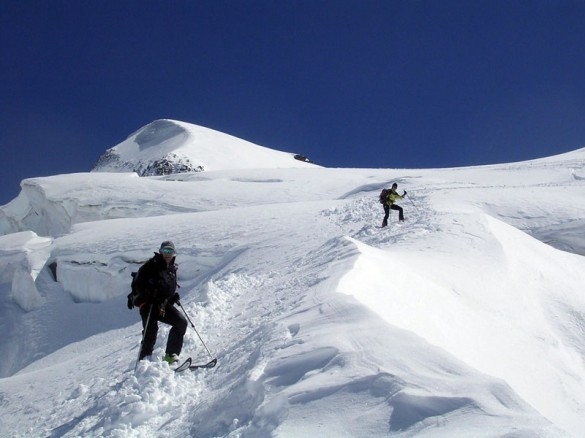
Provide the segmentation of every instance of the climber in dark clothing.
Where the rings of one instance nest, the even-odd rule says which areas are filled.
[[[403,199],[408,192],[404,191],[403,195],[399,195],[396,190],[398,186],[397,183],[393,183],[392,187],[387,196],[386,201],[383,205],[384,210],[385,214],[383,220],[382,227],[387,227],[390,209],[398,211],[399,215],[399,221],[404,221],[403,208],[394,202],[398,199]]]
[[[152,354],[157,337],[159,321],[171,325],[166,347],[164,360],[171,364],[177,361],[182,349],[184,336],[187,326],[187,321],[173,304],[179,303],[180,297],[176,291],[177,287],[177,278],[175,261],[176,253],[174,244],[168,240],[161,244],[159,252],[141,266],[134,280],[136,291],[129,306],[139,307],[143,325],[144,335],[141,352],[139,356],[140,360]]]

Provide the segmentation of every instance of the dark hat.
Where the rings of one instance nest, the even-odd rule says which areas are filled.
[[[173,251],[177,251],[176,250],[174,243],[171,241],[163,241],[161,244],[160,248],[161,250],[166,248],[168,249],[172,249]]]

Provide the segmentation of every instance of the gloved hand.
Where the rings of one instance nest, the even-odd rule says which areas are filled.
[[[171,304],[180,304],[180,297],[179,293],[175,293],[171,298]]]
[[[127,297],[127,305],[128,309],[132,310],[134,306],[133,300],[132,298],[132,294],[129,294]]]
[[[406,196],[407,194],[407,193],[405,190],[402,196]]]

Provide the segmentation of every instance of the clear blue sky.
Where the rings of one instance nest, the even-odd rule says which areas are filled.
[[[22,178],[88,171],[104,150],[115,145],[142,126],[158,118],[172,118],[212,128],[275,149],[305,154],[315,162],[330,167],[449,167],[525,160],[585,147],[585,1],[541,0],[384,0],[229,0],[190,1],[108,0],[2,0],[0,6],[0,176],[2,205],[17,195]]]

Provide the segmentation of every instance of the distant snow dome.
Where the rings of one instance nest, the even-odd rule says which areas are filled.
[[[98,160],[91,172],[135,172],[141,176],[164,175],[178,173],[233,169],[317,167],[304,155],[279,151],[254,144],[244,140],[207,128],[175,120],[161,119],[144,126],[121,143],[107,150]]]

